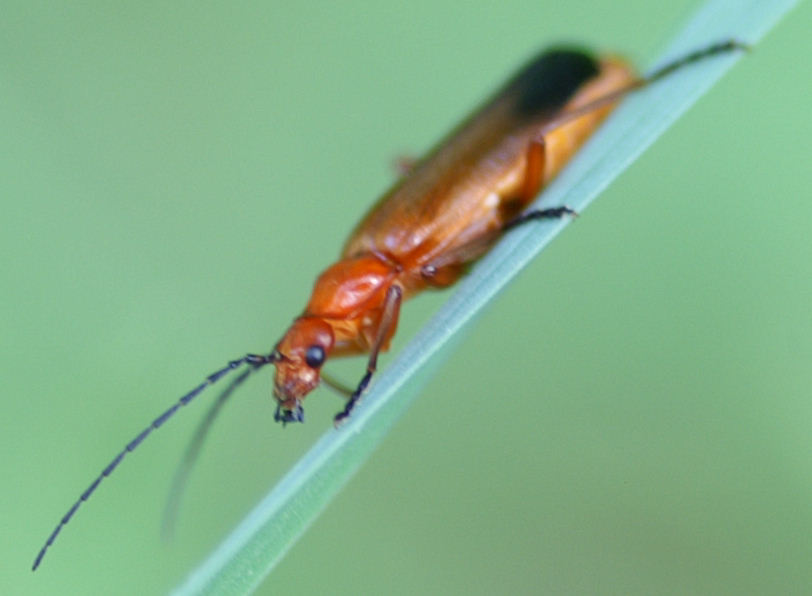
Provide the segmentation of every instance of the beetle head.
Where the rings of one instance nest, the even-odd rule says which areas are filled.
[[[322,319],[313,317],[301,317],[296,319],[277,345],[273,353],[274,363],[276,370],[274,382],[274,396],[278,403],[276,420],[283,422],[303,421],[301,402],[308,393],[317,387],[320,381],[320,369],[327,358],[334,344],[334,334],[331,326]]]

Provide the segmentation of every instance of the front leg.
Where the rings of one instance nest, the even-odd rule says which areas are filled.
[[[358,402],[366,389],[377,367],[377,357],[383,346],[390,337],[397,323],[403,293],[402,288],[393,284],[387,291],[381,316],[376,331],[375,339],[370,351],[366,372],[355,390],[349,398],[344,409],[334,417],[334,422],[336,426],[340,425],[345,419],[349,417],[354,407]]]
[[[541,133],[531,141],[527,150],[525,172],[521,190],[520,197],[525,203],[529,203],[539,192],[543,186],[547,158],[546,153],[547,149],[543,134]],[[525,212],[504,223],[502,230],[506,231],[532,220],[545,219],[559,219],[566,215],[578,215],[575,211],[567,206],[542,209],[536,209]]]
[[[560,219],[566,215],[578,216],[576,211],[566,206],[550,208],[540,209],[536,209],[525,212],[504,224],[503,230],[507,231],[529,221],[544,219]]]

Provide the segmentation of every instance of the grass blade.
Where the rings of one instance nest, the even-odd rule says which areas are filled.
[[[481,261],[444,306],[379,377],[348,423],[341,430],[329,430],[317,443],[175,592],[179,594],[241,594],[254,590],[371,453],[403,411],[408,407],[429,371],[440,363],[455,337],[496,294],[567,225],[567,221],[537,223],[515,230]],[[545,205],[567,204],[580,211],[707,90],[742,56],[737,53],[711,59],[686,69],[629,98],[543,195]],[[689,51],[729,37],[754,45],[797,1],[793,0],[711,0],[702,5],[653,66],[660,64]]]

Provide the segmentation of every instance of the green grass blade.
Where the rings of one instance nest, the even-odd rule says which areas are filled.
[[[380,376],[347,424],[339,430],[330,429],[296,465],[175,592],[179,594],[244,594],[256,588],[367,458],[415,396],[428,371],[440,363],[451,342],[493,296],[570,222],[565,220],[526,225],[511,233],[475,267],[449,300]],[[555,182],[544,192],[545,205],[567,204],[581,211],[678,117],[743,55],[737,53],[717,57],[694,65],[628,98]],[[720,40],[732,38],[753,45],[795,4],[796,0],[711,0],[700,7],[655,65]]]

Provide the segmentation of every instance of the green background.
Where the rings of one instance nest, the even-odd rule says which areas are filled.
[[[535,2],[448,2],[293,4],[245,3],[213,8],[192,3],[64,6],[6,1],[0,23],[0,218],[3,392],[0,594],[164,593],[178,582],[330,424],[340,401],[324,389],[307,398],[308,424],[282,429],[274,424],[268,374],[246,386],[219,420],[191,482],[174,541],[160,540],[161,512],[174,467],[204,407],[199,402],[159,432],[81,509],[35,575],[28,568],[57,519],[117,450],[172,401],[231,356],[269,349],[303,305],[314,276],[333,259],[356,219],[393,178],[393,158],[424,151],[538,48],[563,39],[617,51],[644,65],[690,12],[693,2]],[[487,311],[379,450],[267,580],[259,593],[637,593],[802,592],[812,579],[812,240],[809,26],[812,13],[808,2],[796,11],[617,182]],[[439,292],[408,303],[394,350],[403,344],[447,295]],[[352,382],[364,364],[359,360],[335,363],[330,370]]]

